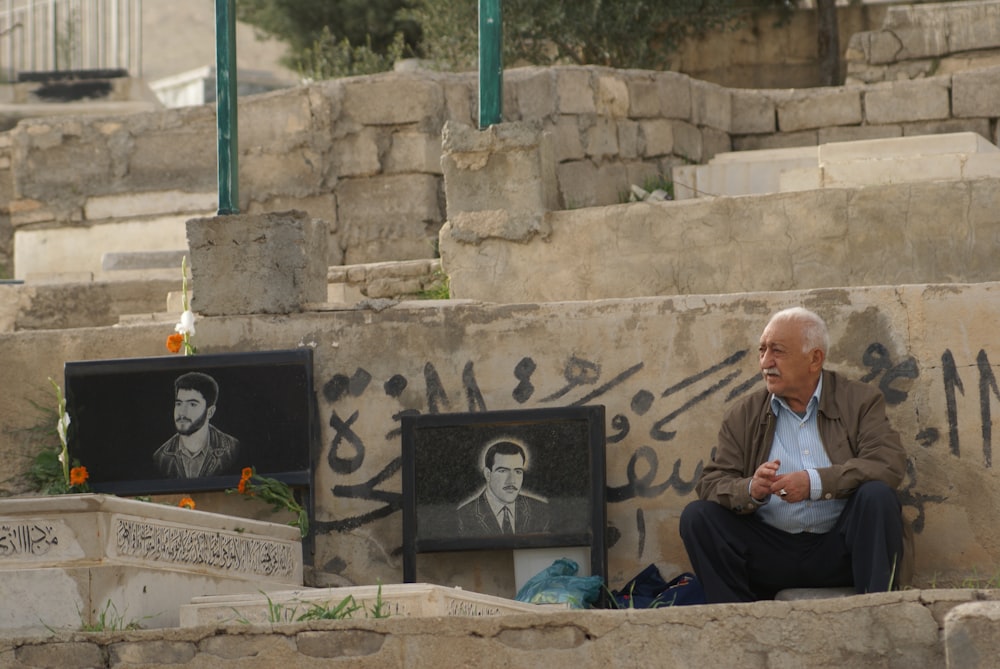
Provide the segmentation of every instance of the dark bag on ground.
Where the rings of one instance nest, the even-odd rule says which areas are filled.
[[[691,573],[683,573],[667,583],[655,565],[651,564],[620,589],[612,592],[614,608],[655,608],[667,606],[706,604],[704,591],[696,576]]]

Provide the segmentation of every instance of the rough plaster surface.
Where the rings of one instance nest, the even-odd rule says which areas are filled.
[[[610,584],[620,584],[653,561],[668,575],[689,568],[677,534],[677,519],[712,448],[721,414],[732,400],[759,384],[754,352],[758,335],[772,311],[799,303],[816,310],[829,321],[834,343],[828,359],[830,367],[879,386],[886,394],[890,418],[901,433],[911,465],[902,488],[906,514],[916,529],[916,585],[954,583],[974,573],[992,574],[1000,557],[1000,536],[993,529],[993,510],[1000,505],[990,427],[999,398],[994,389],[996,312],[991,307],[1000,293],[1000,283],[856,288],[509,305],[460,302],[413,302],[294,315],[200,318],[195,343],[203,353],[313,347],[321,446],[315,474],[316,524],[315,580],[329,584],[399,582],[402,569],[400,550],[402,533],[399,416],[404,412],[437,413],[601,403],[607,408],[607,476]],[[47,377],[59,378],[64,360],[159,355],[173,322],[0,335],[0,365],[8,392],[0,396],[0,446],[12,475],[25,472],[40,443],[28,429],[45,419],[32,405],[52,402]],[[458,553],[421,560],[417,579],[510,597],[513,586],[508,553]],[[15,476],[4,481],[4,491],[25,490],[25,479]],[[206,493],[198,508],[213,509],[213,496]]]
[[[927,282],[971,282],[1000,280],[992,245],[976,241],[994,239],[1000,231],[995,213],[1000,205],[1000,179],[984,178],[974,180],[876,186],[856,189],[833,188],[780,194],[712,198],[656,203],[643,202],[548,213],[544,220],[547,238],[513,242],[488,234],[496,225],[487,214],[467,213],[448,222],[441,232],[442,265],[450,276],[453,297],[501,302],[583,300],[636,296],[731,293],[841,286],[890,285]]]
[[[206,315],[263,313],[285,314],[301,310],[307,302],[324,302],[327,294],[326,225],[324,221],[310,218],[304,211],[290,211],[277,213],[232,215],[188,220],[187,227],[191,259],[192,282],[199,287],[192,300],[191,309]]]
[[[945,635],[946,659],[949,667],[961,667],[965,669],[986,669],[995,665],[1000,654],[1000,607],[996,601],[983,601],[961,604],[950,610],[945,619]]]

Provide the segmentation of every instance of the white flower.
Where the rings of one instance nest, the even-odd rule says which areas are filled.
[[[57,431],[62,444],[67,444],[67,433],[71,420],[68,413],[63,413],[60,418],[57,424]]]
[[[195,317],[193,312],[189,310],[185,310],[181,315],[180,322],[175,327],[175,331],[181,334],[186,334],[190,336],[195,335],[195,324],[194,326]]]

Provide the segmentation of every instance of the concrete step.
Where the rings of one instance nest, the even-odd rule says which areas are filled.
[[[157,269],[180,268],[184,257],[189,254],[187,248],[172,250],[137,251],[117,252],[107,252],[102,255],[102,271],[112,271]]]
[[[952,133],[828,143],[813,147],[734,152],[717,155],[705,165],[676,166],[673,171],[676,199],[715,195],[733,196],[798,191],[832,187],[842,188],[951,179],[955,180],[1000,176],[1000,149],[975,132]]]

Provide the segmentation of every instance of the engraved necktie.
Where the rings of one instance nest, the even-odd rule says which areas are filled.
[[[511,519],[511,513],[509,507],[504,506],[502,510],[503,517],[502,520],[502,532],[505,534],[513,534],[513,529]]]

